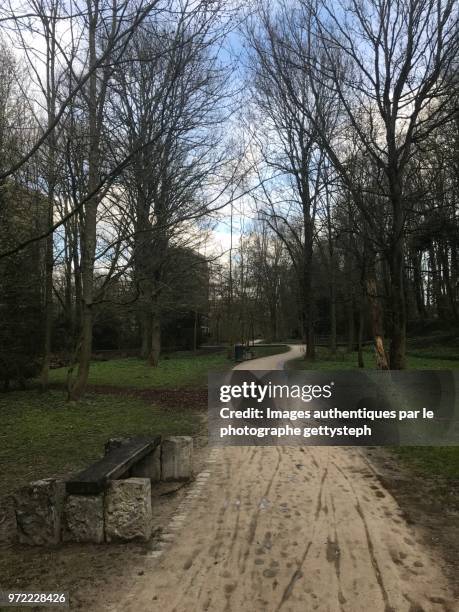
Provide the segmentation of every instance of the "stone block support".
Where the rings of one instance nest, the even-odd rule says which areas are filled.
[[[96,495],[68,495],[65,501],[64,507],[63,526],[63,540],[66,541],[100,543],[104,541],[104,493]]]
[[[131,476],[134,477],[149,478],[153,482],[157,482],[161,480],[161,447],[160,445],[155,448],[153,452],[147,455],[131,468]]]
[[[167,481],[181,481],[190,479],[192,474],[193,440],[188,436],[174,436],[163,439],[162,443],[161,460],[161,468],[162,480]]]
[[[65,492],[65,483],[53,479],[46,479],[33,482],[19,490],[15,495],[16,514],[19,542],[23,544],[36,545],[44,545],[57,544],[61,538],[61,521]]]
[[[130,478],[120,480],[114,480],[110,482],[105,495],[104,513],[105,523],[105,538],[107,542],[141,540],[146,541],[151,537],[152,521],[151,496],[151,484],[148,478]]]

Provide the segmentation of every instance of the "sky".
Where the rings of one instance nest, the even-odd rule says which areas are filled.
[[[227,254],[231,245],[230,219],[232,207],[233,218],[233,246],[237,246],[242,230],[249,224],[250,210],[250,204],[247,198],[238,200],[233,206],[228,205],[219,211],[205,248],[206,253],[213,257],[222,254],[223,260],[227,260]],[[244,52],[241,36],[237,30],[238,21],[234,20],[234,29],[230,32],[220,50],[219,54],[222,64],[238,64],[233,77],[237,83],[240,78],[240,59]],[[30,32],[24,32],[24,41],[30,48],[29,58],[35,58],[34,65],[35,73],[31,72],[34,82],[41,78],[44,82],[45,70],[42,61],[46,49],[44,37]],[[17,14],[22,15],[30,11],[30,5],[28,0],[7,0],[4,4],[0,2],[0,15],[13,11]],[[58,28],[62,46],[71,41],[68,20],[60,22]],[[11,47],[18,56],[24,55],[24,51],[20,49],[20,45],[12,45]],[[33,86],[38,98],[39,92],[38,84]],[[236,128],[241,130],[241,125]]]

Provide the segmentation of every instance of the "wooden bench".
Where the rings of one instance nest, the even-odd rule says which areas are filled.
[[[118,446],[112,449],[101,459],[66,482],[66,493],[74,495],[96,495],[104,491],[107,485],[108,481],[120,478],[128,472],[130,468],[150,453],[152,453],[161,442],[161,436],[156,436],[153,438],[133,438]]]

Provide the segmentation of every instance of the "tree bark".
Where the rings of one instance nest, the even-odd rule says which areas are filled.
[[[310,360],[315,360],[315,344],[314,333],[312,283],[313,240],[313,222],[311,216],[309,197],[307,202],[303,202],[304,241],[303,258],[303,277],[302,281],[303,287],[304,329],[303,331],[305,336],[304,340],[306,345],[305,359]]]
[[[440,275],[437,263],[437,259],[434,246],[432,243],[429,249],[429,260],[431,272],[431,283],[433,296],[437,313],[437,316],[441,319],[444,315],[444,308],[443,297],[441,289]]]
[[[390,368],[397,370],[406,368],[406,306],[404,282],[404,238],[405,212],[403,202],[403,196],[401,170],[393,163],[388,172],[393,216],[391,232],[391,242],[389,256],[391,332],[389,354]],[[395,147],[389,147],[390,151]],[[395,142],[395,138],[391,139]]]
[[[335,355],[337,346],[337,338],[336,315],[336,299],[335,278],[333,266],[335,262],[331,261],[330,280],[329,286],[330,306],[330,343],[329,347],[331,355]]]
[[[348,323],[347,328],[348,333],[347,340],[347,350],[350,354],[354,350],[355,340],[355,331],[354,308],[354,297],[351,291],[348,295],[346,306]]]
[[[384,346],[383,317],[383,311],[378,297],[374,254],[371,254],[365,266],[366,268],[364,276],[364,281],[368,300],[370,308],[370,315],[377,367],[386,370],[390,368]]]
[[[195,310],[194,317],[193,339],[193,350],[195,354],[197,352],[198,344],[198,323],[199,319],[197,310]]]
[[[43,353],[40,381],[41,390],[44,391],[48,388],[51,351],[53,320],[53,283],[54,261],[54,235],[51,230],[46,240],[45,273],[45,282],[44,286],[45,298],[45,316],[44,320]],[[55,57],[56,47],[56,16],[57,4],[52,4],[50,8],[52,17],[48,19],[42,16],[42,22],[45,28],[46,36],[46,94],[47,116],[47,130],[55,123],[56,107]],[[46,171],[48,215],[47,223],[49,228],[53,228],[54,218],[54,203],[56,179],[55,180],[56,137],[53,131],[47,140],[47,167]]]
[[[271,341],[276,342],[278,339],[278,329],[277,322],[278,318],[277,313],[277,309],[274,303],[269,303],[269,313],[270,327],[269,325],[270,332],[269,334]]]
[[[416,305],[417,311],[419,316],[422,322],[426,318],[426,314],[424,296],[421,268],[422,262],[422,253],[413,253],[411,260],[413,268],[413,281]]]
[[[406,312],[404,286],[403,261],[403,249],[399,239],[398,240],[391,258],[391,328],[390,355],[390,365],[391,369],[404,369],[406,366]]]
[[[452,286],[448,258],[447,249],[446,244],[444,248],[440,248],[439,252],[443,270],[443,280],[450,307],[451,318],[455,321],[459,320],[458,319],[458,314],[453,285]]]
[[[363,349],[363,338],[365,317],[364,316],[364,300],[362,299],[360,304],[359,311],[358,337],[358,368],[364,368]]]
[[[145,309],[141,310],[140,317],[141,319],[140,323],[141,331],[141,348],[140,355],[143,360],[148,360],[151,352],[152,340],[152,318],[150,312]]]
[[[69,399],[78,400],[83,395],[87,385],[92,348],[93,314],[94,282],[94,268],[97,234],[97,219],[98,195],[87,202],[85,209],[82,242],[81,273],[82,289],[82,315],[77,377],[70,390]],[[89,64],[91,71],[89,82],[88,107],[89,127],[88,182],[88,192],[92,193],[97,189],[100,157],[100,132],[98,124],[97,81],[96,63],[97,59],[96,40],[98,16],[98,2],[89,11]]]
[[[159,363],[159,359],[161,351],[161,325],[159,312],[155,310],[152,315],[151,320],[151,348],[149,358],[148,360],[150,365],[153,367],[157,367]]]
[[[46,241],[45,274],[45,293],[44,306],[45,310],[44,321],[43,350],[43,355],[40,380],[40,385],[41,391],[47,390],[49,381],[49,371],[51,355],[51,346],[53,319],[53,281],[54,259],[53,249],[54,243],[53,233],[51,232]],[[50,192],[48,204],[49,209],[48,218],[48,226],[51,227],[53,222],[53,214],[54,208],[53,203],[54,195]]]

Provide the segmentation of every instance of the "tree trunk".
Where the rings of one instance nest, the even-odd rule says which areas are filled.
[[[72,243],[72,255],[74,270],[75,296],[74,326],[74,335],[72,339],[74,347],[77,344],[82,322],[82,291],[81,268],[78,250],[77,230],[74,227],[74,235]],[[76,226],[76,221],[74,225]]]
[[[453,289],[454,296],[456,296],[455,292],[457,292],[457,288],[459,284],[459,270],[458,245],[457,241],[453,239],[450,246],[451,250],[451,285]]]
[[[348,325],[347,326],[348,330],[347,343],[347,350],[350,354],[354,350],[355,340],[355,332],[354,309],[354,296],[350,291],[347,301],[346,305]]]
[[[48,194],[47,192],[48,215],[47,223],[50,233],[46,240],[45,275],[45,311],[43,345],[43,356],[40,381],[41,390],[45,391],[48,387],[49,371],[50,364],[53,320],[53,305],[54,235],[51,230],[54,220],[55,177],[56,137],[54,130],[47,140],[47,164],[46,175]],[[53,16],[48,22],[42,21],[47,29],[46,62],[46,93],[47,115],[47,127],[52,126],[55,120],[56,90],[55,75],[55,52],[56,40],[55,36],[56,20]],[[51,12],[55,16],[56,5],[51,5]]]
[[[413,281],[417,312],[422,322],[426,316],[424,296],[421,267],[422,263],[422,253],[413,253],[412,257],[413,275]]]
[[[305,214],[305,240],[303,266],[303,293],[304,333],[306,346],[305,359],[310,360],[315,360],[315,344],[314,333],[313,310],[312,280],[313,239],[311,221],[309,214]]]
[[[389,369],[388,361],[384,347],[383,318],[383,311],[378,297],[375,270],[374,254],[372,254],[366,264],[366,272],[364,278],[365,286],[370,308],[370,314],[376,359],[377,367],[384,370]]]
[[[454,309],[456,320],[459,319],[457,294],[459,285],[459,269],[457,247],[457,243],[454,239],[451,242],[451,276],[450,281],[452,293],[452,298],[454,305]]]
[[[312,310],[310,302],[308,300],[307,309],[304,316],[304,326],[305,330],[304,334],[306,347],[305,359],[310,360],[315,360],[315,346],[314,327],[312,317]]]
[[[193,335],[193,350],[195,354],[197,352],[198,344],[198,321],[199,319],[197,310],[195,310]]]
[[[389,174],[393,215],[391,247],[389,257],[390,287],[391,340],[390,341],[389,357],[390,368],[397,370],[406,368],[406,306],[404,282],[404,233],[405,215],[400,170],[393,169]]]
[[[332,356],[336,355],[337,341],[336,314],[336,289],[335,266],[335,257],[334,240],[332,222],[332,217],[328,189],[328,184],[326,190],[327,229],[328,249],[329,279],[329,290],[330,308],[329,312],[330,318],[330,334],[329,351]]]
[[[159,363],[159,359],[161,350],[161,327],[159,311],[155,310],[152,315],[151,326],[151,348],[149,358],[148,360],[150,365],[153,367],[157,367]]]
[[[47,238],[46,243],[45,274],[45,311],[44,324],[43,347],[43,355],[40,380],[40,385],[41,391],[47,390],[49,379],[49,372],[51,353],[51,344],[53,320],[53,270],[54,266],[53,247],[54,243],[52,231]],[[49,208],[48,219],[49,228],[53,222],[53,202],[51,199],[48,203]]]
[[[140,355],[143,360],[148,360],[151,352],[152,332],[152,319],[150,313],[144,308],[140,314],[141,322],[141,350]]]
[[[390,355],[390,368],[396,370],[406,368],[406,311],[404,287],[403,260],[403,248],[401,243],[401,239],[398,239],[391,257],[391,330]]]
[[[364,316],[364,301],[362,297],[359,309],[359,313],[358,336],[358,368],[364,368],[363,349],[363,338],[365,317]]]
[[[94,284],[94,265],[96,249],[98,196],[94,196],[86,204],[84,213],[84,223],[82,237],[81,276],[82,288],[82,310],[81,333],[78,360],[78,370],[76,379],[70,390],[69,399],[78,400],[83,395],[87,385],[92,348],[93,314]],[[98,16],[98,6],[94,6],[90,11],[88,40],[89,44],[89,66],[91,73],[89,80],[88,106],[89,128],[88,181],[88,193],[95,192],[97,188],[100,158],[100,131],[98,126],[97,79],[96,63],[97,59],[96,41]]]
[[[332,356],[336,354],[337,343],[336,316],[336,296],[334,274],[333,268],[330,272],[330,282],[329,286],[330,306],[330,342],[329,349]]]
[[[269,314],[270,324],[269,328],[270,330],[269,334],[271,341],[275,342],[278,340],[277,319],[277,310],[274,304],[272,302],[269,306]]]
[[[216,327],[215,327],[216,343],[219,344],[220,342],[220,314],[217,314],[216,317]]]
[[[434,245],[432,244],[429,249],[429,260],[431,272],[432,286],[432,290],[438,317],[442,319],[444,315],[444,310],[443,297],[441,289],[440,275],[437,264],[437,259],[435,251]]]
[[[65,276],[64,295],[64,299],[65,317],[67,329],[67,335],[66,349],[68,352],[73,344],[75,334],[75,323],[72,290],[72,258],[71,235],[70,236],[71,229],[69,223],[65,223],[64,240],[64,249],[65,257],[64,272]]]
[[[83,299],[83,308],[81,328],[81,333],[78,358],[78,368],[76,380],[70,388],[69,393],[69,400],[76,401],[81,398],[85,391],[88,379],[92,347],[92,325],[93,325],[91,304],[85,300],[89,298],[89,293],[85,293],[88,297]],[[85,288],[88,288],[88,283]]]
[[[458,314],[454,291],[453,286],[451,282],[451,278],[448,259],[448,255],[447,251],[446,246],[439,250],[443,271],[443,279],[447,297],[450,304],[450,309],[451,317],[454,321],[458,321]]]
[[[151,333],[151,337],[150,352],[148,358],[148,363],[153,367],[158,367],[161,350],[161,316],[162,312],[161,307],[160,269],[158,267],[154,272],[154,281],[151,287],[150,301],[151,313],[150,317]]]
[[[152,225],[149,219],[149,204],[145,198],[142,180],[142,165],[140,165],[140,169],[136,166],[137,183],[137,196],[135,204],[136,214],[136,219],[134,243],[134,273],[139,293],[138,306],[138,316],[140,324],[141,341],[140,352],[141,359],[149,360],[151,350],[152,328],[151,311],[152,307],[151,298],[153,289],[151,281],[153,272],[152,267],[153,246],[152,243]]]

